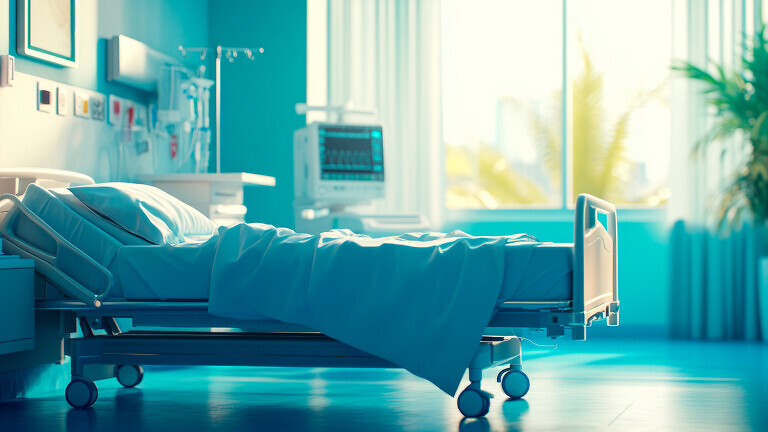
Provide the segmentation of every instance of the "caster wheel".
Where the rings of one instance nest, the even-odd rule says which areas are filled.
[[[117,365],[115,371],[115,375],[119,383],[126,388],[131,388],[136,386],[142,381],[144,372],[142,367],[137,365]]]
[[[507,396],[514,399],[520,399],[526,395],[530,388],[530,381],[528,377],[524,372],[517,370],[510,370],[504,374],[501,380],[501,385],[502,389]]]
[[[65,395],[67,401],[73,408],[87,408],[93,405],[96,401],[98,397],[98,390],[94,382],[83,378],[75,377],[66,388]]]
[[[465,417],[483,417],[488,413],[490,406],[490,399],[486,393],[484,392],[469,388],[467,388],[458,396],[457,404],[460,411]]]

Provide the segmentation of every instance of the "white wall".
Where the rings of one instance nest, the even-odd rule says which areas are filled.
[[[70,169],[105,179],[109,174],[105,152],[107,128],[104,122],[76,119],[71,115],[62,118],[54,113],[39,113],[36,108],[37,79],[21,72],[18,63],[25,63],[25,59],[19,57],[11,45],[15,43],[15,17],[7,11],[15,12],[15,0],[2,0],[0,5],[4,10],[0,15],[0,28],[10,29],[0,35],[0,53],[9,53],[18,59],[15,87],[0,88],[0,167],[23,166]],[[84,41],[97,40],[97,7],[91,7],[92,0],[79,5],[77,12],[79,47],[79,60],[86,64],[95,64],[96,50],[82,49]],[[70,74],[76,74],[82,82],[95,82],[96,68],[65,69],[40,64],[35,66],[66,71]]]
[[[120,132],[103,120],[101,121],[74,116],[74,92],[79,91],[94,94],[94,92],[17,72],[15,86],[0,88],[0,167],[32,167],[65,169],[92,175],[98,182],[114,179],[117,145]],[[49,113],[38,111],[36,98],[38,82],[63,89],[68,96],[67,108],[68,112],[66,116],[57,116],[54,105]],[[137,160],[136,169],[140,172],[149,172],[152,168],[151,153],[146,153]]]

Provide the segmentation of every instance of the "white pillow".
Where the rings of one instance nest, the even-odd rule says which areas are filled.
[[[216,225],[203,214],[174,197],[159,189],[148,185],[128,183],[103,183],[94,185],[72,187],[68,188],[77,198],[96,213],[118,225],[125,230],[154,244],[176,244],[184,242],[186,236],[209,236],[215,233]]]

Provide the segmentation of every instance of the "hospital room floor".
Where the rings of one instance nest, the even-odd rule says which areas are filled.
[[[224,367],[146,368],[145,378],[138,388],[123,390],[115,380],[99,381],[99,399],[91,409],[71,410],[60,393],[0,404],[0,431],[240,431],[302,431],[309,430],[396,431],[623,430],[741,430],[768,431],[768,344],[723,343],[647,340],[591,340],[585,342],[563,341],[555,352],[524,343],[524,368],[532,379],[532,389],[524,400],[506,400],[495,380],[496,369],[485,372],[484,388],[495,394],[488,418],[463,421],[453,400],[425,381],[399,370],[254,368]]]

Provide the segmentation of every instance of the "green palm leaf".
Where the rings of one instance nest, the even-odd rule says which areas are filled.
[[[759,225],[764,225],[768,220],[768,46],[766,39],[766,27],[764,27],[751,38],[741,60],[743,70],[739,73],[729,73],[721,65],[713,64],[714,74],[689,62],[677,63],[673,68],[692,80],[702,83],[707,103],[715,109],[714,121],[711,127],[705,131],[695,144],[692,154],[697,157],[704,153],[710,146],[732,136],[738,131],[742,131],[751,145],[751,151],[741,170],[733,175],[718,195],[718,226],[722,228],[727,223],[731,226],[739,221],[744,213],[748,210]],[[723,155],[728,153],[723,149]]]

